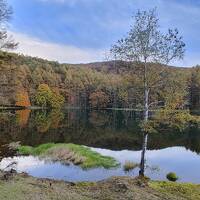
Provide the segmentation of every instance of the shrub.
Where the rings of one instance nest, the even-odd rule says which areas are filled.
[[[171,172],[167,174],[166,177],[169,181],[176,182],[178,179],[178,175],[177,177],[176,173]]]

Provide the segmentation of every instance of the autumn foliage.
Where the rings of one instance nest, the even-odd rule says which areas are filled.
[[[32,106],[38,105],[45,107],[60,107],[63,101],[64,96],[66,106],[70,107],[95,108],[101,109],[106,107],[113,108],[137,108],[142,109],[143,101],[143,86],[141,72],[135,64],[133,69],[129,63],[119,61],[113,62],[114,61],[99,63],[95,63],[80,65],[60,64],[56,62],[51,62],[46,60],[19,55],[13,53],[5,53],[0,56],[3,63],[0,67],[0,105],[13,105],[13,101],[18,105],[29,106],[31,101]],[[199,67],[187,69],[185,68],[165,67],[165,71],[160,75],[159,79],[163,83],[155,87],[150,94],[150,109],[156,109],[159,105],[154,102],[160,102],[164,105],[175,103],[177,108],[181,108],[189,104],[193,107],[198,108],[200,104],[200,86],[199,82],[200,72]],[[158,64],[152,64],[150,71],[152,76],[150,80],[153,84],[155,75],[164,69]],[[9,61],[7,54],[10,56]]]
[[[37,90],[37,92],[35,96],[35,101],[36,105],[43,107],[52,108],[60,108],[64,103],[64,97],[61,95],[60,95],[58,91],[54,91],[46,84],[40,84]]]
[[[18,91],[16,94],[16,106],[20,106],[27,107],[31,106],[31,105],[29,97],[28,92],[24,90],[20,90],[22,91]]]

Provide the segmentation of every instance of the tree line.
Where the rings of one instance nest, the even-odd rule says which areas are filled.
[[[143,83],[140,77],[140,71],[135,63],[123,63],[119,61],[114,61],[106,62],[96,69],[97,63],[86,65],[80,65],[60,64],[56,62],[52,62],[41,59],[23,56],[12,53],[1,52],[0,76],[1,92],[0,104],[33,105],[54,106],[57,100],[61,101],[66,106],[101,109],[102,108],[125,108],[142,109],[144,101],[143,96]],[[149,99],[155,103],[150,105],[150,109],[154,109],[158,107],[171,106],[177,109],[188,108],[198,108],[200,105],[200,67],[188,68],[180,68],[167,66],[158,79],[162,79],[162,85],[156,86],[149,95]],[[164,69],[162,65],[151,63],[150,68],[152,72]],[[41,90],[51,93],[51,95],[46,94],[46,97]],[[47,98],[39,100],[36,98],[44,98]],[[52,101],[50,104],[46,101]]]

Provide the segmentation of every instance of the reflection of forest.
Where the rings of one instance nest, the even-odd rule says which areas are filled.
[[[0,138],[1,144],[3,144],[15,141],[21,141],[22,144],[30,145],[34,146],[39,144],[51,142],[60,142],[82,144],[90,146],[112,149],[126,149],[141,150],[142,144],[142,135],[139,129],[139,115],[136,113],[128,111],[92,111],[72,110],[68,110],[63,113],[59,111],[40,111],[36,110],[31,112],[25,111],[21,113],[17,112],[0,113]],[[157,149],[175,146],[183,146],[193,151],[200,152],[200,135],[196,129],[191,130],[183,133],[179,133],[172,131],[165,133],[161,133],[149,135],[148,149]]]

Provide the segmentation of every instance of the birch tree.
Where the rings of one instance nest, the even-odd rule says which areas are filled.
[[[118,59],[137,65],[141,70],[143,86],[144,99],[143,108],[144,112],[143,137],[143,144],[141,156],[140,170],[139,174],[144,177],[145,163],[145,154],[147,146],[148,132],[146,126],[146,124],[148,128],[149,111],[149,107],[155,102],[149,102],[149,93],[157,87],[154,86],[161,83],[158,77],[163,77],[159,75],[161,75],[163,70],[159,71],[155,71],[151,74],[152,66],[151,68],[152,63],[156,63],[161,64],[164,66],[168,64],[173,60],[178,60],[183,59],[185,51],[185,44],[177,29],[168,29],[167,33],[161,33],[159,25],[159,21],[155,7],[154,9],[147,11],[138,11],[135,17],[135,22],[128,33],[126,37],[118,41],[117,44],[113,45],[111,49],[111,54],[118,57]]]
[[[185,44],[182,38],[179,34],[178,29],[168,29],[167,33],[162,33],[160,30],[159,21],[155,7],[154,9],[147,11],[138,11],[135,17],[134,23],[126,37],[118,41],[111,49],[111,54],[118,58],[120,60],[127,61],[130,63],[134,63],[142,69],[142,77],[144,97],[144,122],[147,122],[149,117],[149,106],[154,103],[149,101],[149,94],[154,88],[154,84],[158,84],[159,80],[156,79],[155,75],[163,72],[162,71],[154,72],[153,77],[153,85],[151,80],[152,76],[151,71],[151,67],[152,63],[158,63],[163,65],[167,65],[173,60],[178,60],[183,59],[185,51]]]

